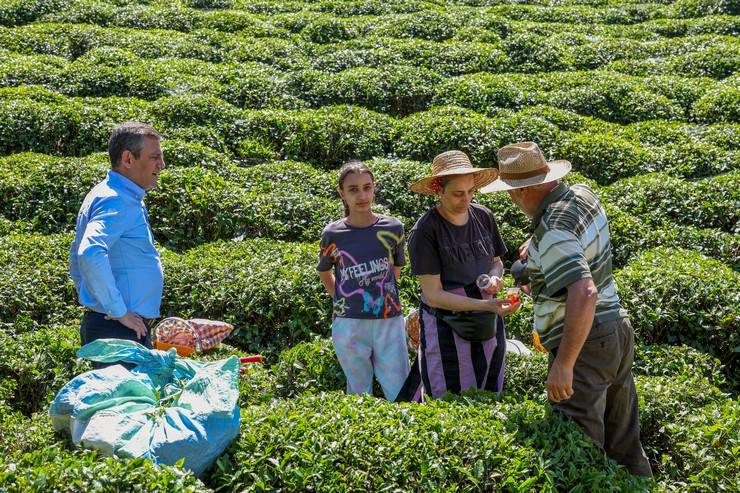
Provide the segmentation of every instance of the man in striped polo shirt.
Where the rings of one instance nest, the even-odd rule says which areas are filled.
[[[608,221],[598,198],[587,185],[567,186],[559,181],[572,168],[568,161],[547,162],[536,143],[524,142],[503,147],[498,151],[499,179],[483,188],[482,192],[508,191],[513,202],[533,220],[533,234],[526,248],[534,309],[535,338],[550,352],[547,385],[548,398],[556,410],[573,419],[608,456],[638,475],[652,476],[651,468],[640,443],[637,395],[631,371],[634,353],[634,333],[625,310],[621,306],[612,274],[612,259]]]

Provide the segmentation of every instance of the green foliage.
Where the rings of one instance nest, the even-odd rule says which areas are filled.
[[[729,487],[732,491],[732,478],[737,476],[739,464],[733,450],[737,447],[738,413],[738,402],[732,400],[703,378],[683,374],[678,377],[636,378],[638,396],[640,401],[641,441],[650,460],[655,474],[662,484],[683,489],[690,485],[689,489],[693,491],[719,491]]]
[[[734,171],[723,175],[704,179],[693,183],[674,178],[661,173],[649,174],[622,180],[604,189],[605,200],[636,216],[652,227],[666,223],[690,225],[700,228],[716,228],[729,232],[736,232],[740,219],[737,205],[740,200],[740,172]]]
[[[740,343],[740,289],[740,275],[724,264],[691,251],[674,248],[659,248],[641,253],[630,262],[627,267],[615,274],[615,279],[620,288],[620,296],[640,340],[649,344],[662,343],[685,344],[707,352],[719,358],[731,374],[737,368]]]
[[[546,96],[547,103],[552,105],[584,114],[623,124],[641,120],[656,119],[672,120],[680,118],[683,114],[682,108],[666,97],[656,94],[643,85],[620,80],[621,77],[605,73],[589,84],[566,88],[554,91]]]
[[[243,364],[242,367],[247,370],[241,374],[239,380],[239,406],[244,407],[255,405],[262,405],[268,403],[277,396],[277,380],[272,370],[266,367],[264,362]],[[226,343],[221,343],[217,347],[199,355],[196,353],[190,357],[197,360],[204,360],[211,361],[224,359],[234,356],[241,357],[249,354]]]
[[[533,104],[537,95],[537,87],[526,78],[513,74],[505,74],[478,73],[449,79],[438,89],[434,103],[440,105],[454,105],[467,107],[484,114],[493,114],[500,108],[507,108],[516,109]]]
[[[724,388],[727,384],[726,380],[721,371],[721,364],[717,358],[688,346],[658,344],[660,345],[637,345],[635,349],[635,357],[633,371],[634,375],[644,375],[654,377],[664,377],[675,380],[681,380],[687,377],[705,379],[713,386],[719,388]]]
[[[0,331],[0,378],[15,381],[14,395],[7,401],[12,408],[28,416],[46,409],[59,389],[77,374],[90,368],[88,364],[76,361],[76,352],[80,345],[79,325],[42,327],[32,332],[23,332],[17,333]]]
[[[147,459],[142,458],[132,459],[100,458],[96,453],[87,451],[70,451],[62,445],[53,444],[17,457],[0,459],[0,482],[7,491],[18,492],[38,492],[53,491],[73,493],[81,491],[96,492],[129,491],[136,484],[139,491],[162,493],[176,491],[195,493],[210,491],[198,480],[191,473],[177,467],[157,466]]]
[[[735,86],[726,85],[728,86],[716,88],[716,90],[710,91],[695,103],[693,107],[694,116],[700,121],[706,123],[727,122],[740,123],[740,90]],[[734,78],[737,84],[738,79]]]
[[[533,356],[525,356],[516,354],[509,352],[506,356],[505,369],[504,392],[513,396],[519,399],[525,398],[544,403],[547,399],[547,379],[548,357],[542,353],[533,351]]]
[[[676,489],[707,492],[720,491],[732,491],[737,488],[737,479],[740,474],[740,460],[737,453],[740,447],[740,403],[737,399],[712,402],[699,411],[688,414],[685,419],[666,423],[666,428],[672,442],[676,444],[675,449],[661,456],[661,466],[666,470],[666,476],[679,479],[667,482],[668,486]],[[675,389],[679,392],[685,389]]]
[[[42,16],[48,13],[65,7],[68,2],[65,0],[6,0],[0,8],[0,25],[7,26],[19,25],[29,23],[35,21]]]
[[[71,235],[64,234],[45,236],[34,234],[12,234],[0,238],[0,270],[3,274],[0,278],[0,297],[3,301],[0,305],[0,326],[15,324],[18,331],[30,330],[39,324],[45,325],[79,319],[80,311],[76,305],[77,296],[68,274],[67,261],[70,245],[72,241]]]
[[[453,106],[447,106],[416,113],[405,118],[398,123],[397,128],[398,136],[393,146],[396,153],[400,156],[421,161],[430,161],[435,155],[450,149],[458,149],[466,152],[477,165],[490,166],[496,164],[496,154],[501,140],[493,120],[470,110]]]
[[[523,489],[554,491],[567,490],[579,486],[602,491],[633,490],[647,485],[608,461],[572,423],[567,423],[541,405],[530,401],[500,400],[488,393],[478,392],[447,400],[431,401],[424,405],[398,405],[370,397],[343,396],[337,393],[310,394],[259,408],[254,406],[244,413],[245,432],[221,461],[211,480],[215,487],[253,491],[278,489],[286,491],[362,489],[372,491],[387,488],[409,491],[423,489],[441,490],[455,488],[465,491]]]
[[[220,170],[227,168],[230,164],[230,157],[198,142],[191,142],[179,140],[163,140],[162,145],[165,162],[168,167],[200,167],[209,169]]]
[[[0,159],[0,212],[8,218],[28,221],[36,231],[48,233],[73,230],[77,212],[85,196],[93,186],[103,178],[108,167],[107,156],[96,154],[83,158],[57,158],[40,154],[22,153]]]
[[[384,154],[388,148],[388,136],[393,121],[387,116],[354,106],[337,106],[299,112],[265,111],[245,112],[244,119],[235,127],[227,130],[227,138],[234,142],[246,134],[271,143],[283,158],[307,161],[331,168],[351,158],[361,159]]]
[[[435,72],[423,68],[401,65],[380,68],[360,67],[347,69],[341,72],[326,74],[315,71],[300,72],[292,76],[291,91],[315,106],[320,106],[339,103],[360,105],[375,111],[396,115],[405,115],[427,108],[436,91],[435,86],[441,82],[441,77]]]
[[[559,150],[560,155],[569,160],[573,165],[574,169],[603,185],[611,183],[620,178],[633,176],[647,171],[643,165],[649,161],[649,155],[642,147],[626,140],[603,134],[593,134],[581,133],[566,139]]]
[[[216,242],[201,246],[178,255],[166,251],[163,257],[168,278],[163,297],[162,314],[189,318],[204,317],[222,320],[234,324],[236,333],[232,337],[241,347],[258,352],[270,353],[290,346],[299,341],[309,339],[315,334],[325,334],[328,329],[331,304],[318,280],[314,266],[317,259],[317,246],[313,244],[287,243],[264,239],[256,239],[237,242]]]
[[[346,378],[338,361],[331,338],[317,338],[310,341],[299,343],[292,347],[281,352],[277,363],[273,368],[277,382],[277,392],[280,397],[294,397],[301,394],[328,391],[343,391],[346,386]]]

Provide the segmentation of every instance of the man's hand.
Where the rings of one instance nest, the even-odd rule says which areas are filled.
[[[547,381],[547,394],[550,401],[557,403],[569,399],[573,394],[573,390],[572,386],[573,380],[573,367],[563,363],[556,357],[549,371]]]
[[[507,316],[516,312],[519,308],[521,306],[521,302],[511,303],[506,299],[502,299],[492,298],[494,299],[486,300],[489,310],[496,313],[501,316]]]
[[[122,316],[117,318],[107,316],[104,318],[108,320],[113,319],[118,321],[122,324],[136,333],[138,338],[141,339],[145,338],[147,333],[147,328],[141,316],[132,312],[128,312]]]
[[[532,237],[531,237],[521,244],[518,250],[520,260],[524,261],[527,260],[528,256],[528,251],[530,244],[532,240]]]

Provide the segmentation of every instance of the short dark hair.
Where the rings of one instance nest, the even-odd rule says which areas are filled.
[[[109,139],[108,150],[111,165],[112,169],[120,165],[123,152],[127,150],[131,152],[137,159],[144,145],[145,137],[154,138],[161,141],[161,135],[150,125],[141,122],[129,121],[119,125],[113,130]]]

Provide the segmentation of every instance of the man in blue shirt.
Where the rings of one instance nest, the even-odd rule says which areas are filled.
[[[150,328],[152,320],[158,318],[163,287],[163,273],[160,257],[154,245],[154,238],[143,199],[146,192],[156,186],[159,174],[165,167],[160,143],[161,135],[151,126],[136,122],[126,122],[114,129],[109,140],[108,148],[111,165],[106,177],[88,193],[78,213],[75,239],[70,249],[70,272],[79,296],[79,302],[86,308],[80,331],[83,345],[100,338],[113,338],[134,340],[152,348]]]

